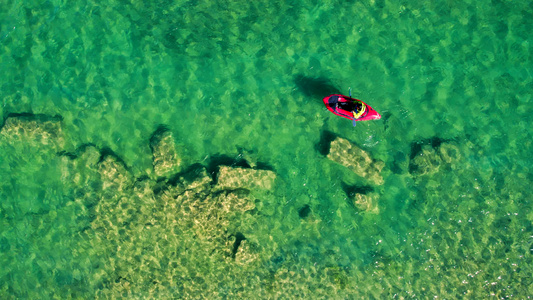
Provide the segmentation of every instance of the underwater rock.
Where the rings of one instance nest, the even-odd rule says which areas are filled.
[[[253,151],[242,148],[238,148],[239,154],[239,156],[243,158],[248,164],[251,168],[256,168],[258,163],[258,160],[256,155]]]
[[[63,166],[62,164],[62,175],[63,179],[81,187],[88,185],[87,181],[81,181],[82,177],[87,180],[87,173],[93,173],[97,171],[97,165],[100,159],[101,154],[97,148],[91,145],[80,147],[76,153],[70,153],[63,151],[58,154],[62,157]]]
[[[379,213],[379,209],[378,205],[379,195],[376,193],[371,193],[367,194],[356,194],[354,198],[354,204],[358,209],[371,213],[377,214]]]
[[[448,143],[444,143],[440,145],[439,149],[439,153],[443,161],[447,163],[451,163],[456,161],[461,158],[460,153],[460,151],[458,147],[452,144]]]
[[[243,221],[243,214],[255,208],[255,198],[248,192],[243,190],[233,191],[225,191],[214,193],[195,193],[194,190],[187,190],[173,198],[170,192],[164,192],[157,196],[157,201],[164,209],[152,215],[165,215],[165,222],[172,220],[171,225],[175,226],[176,232],[180,233],[179,238],[183,240],[185,244],[190,246],[194,244],[208,251],[212,254],[215,252],[226,257],[234,257],[237,250],[243,239],[242,237],[237,243],[236,236],[232,239],[228,239],[228,232],[234,232],[239,230],[239,226]],[[200,178],[196,183],[203,182]]]
[[[345,139],[337,137],[331,144],[329,153],[327,156],[330,160],[334,161],[348,168],[358,175],[371,181],[378,185],[383,184],[383,179],[380,173],[384,166],[384,162],[380,161],[374,161],[368,154],[368,153],[351,143]]]
[[[63,147],[65,142],[61,126],[61,117],[57,116],[53,117],[44,115],[22,114],[11,114],[6,120],[4,125],[0,131],[0,136],[4,137],[8,140],[30,140],[45,145],[50,145],[59,148]]]
[[[147,202],[154,203],[155,201],[155,195],[153,189],[153,187],[154,183],[148,179],[143,179],[141,180],[137,180],[134,184],[133,190],[133,194],[137,199],[138,197],[139,203]]]
[[[444,164],[450,164],[460,159],[460,151],[458,147],[452,144],[448,143],[442,143],[436,148],[430,145],[423,145],[420,151],[410,162],[410,173],[416,176],[427,175],[433,174],[439,171],[439,168]]]
[[[92,168],[96,167],[96,166],[100,159],[101,155],[100,151],[94,146],[90,145],[84,147],[84,151],[79,154],[77,159],[81,165]]]
[[[194,178],[192,178],[180,177],[180,181],[184,184],[185,190],[191,190],[197,192],[203,191],[207,190],[211,188],[212,179],[208,174],[205,168],[202,167],[194,172]]]
[[[183,196],[189,198],[193,197],[198,199],[202,199],[206,197],[211,191],[212,182],[212,178],[208,174],[205,168],[198,169],[194,174],[188,174],[189,176],[194,175],[194,178],[180,177],[179,180],[184,192],[183,191]]]
[[[170,175],[178,173],[181,169],[182,160],[178,155],[176,150],[174,137],[170,131],[163,129],[158,129],[152,136],[150,140],[150,146],[152,150],[153,158],[153,165],[155,174],[159,177],[167,177]]]
[[[106,155],[98,165],[98,172],[100,175],[102,183],[102,190],[109,190],[115,193],[120,193],[131,187],[133,182],[132,176],[123,163],[113,155]]]
[[[216,188],[220,190],[232,190],[241,188],[251,190],[258,189],[269,190],[273,188],[276,175],[274,172],[267,170],[259,170],[236,167],[219,166],[218,180]]]
[[[98,165],[101,155],[100,151],[91,145],[84,145],[77,150],[76,153],[60,152],[62,166],[61,164],[62,181],[73,190],[73,194],[76,200],[82,202],[89,207],[93,207],[99,200],[99,194],[101,191],[101,183],[98,169]]]
[[[247,240],[242,240],[244,241],[241,241],[239,246],[236,250],[234,254],[235,259],[235,263],[238,265],[248,265],[253,263],[259,261],[260,257],[260,253],[257,252]]]
[[[442,162],[440,157],[433,147],[429,145],[424,145],[421,150],[411,161],[410,170],[411,174],[420,175],[428,175],[437,172]]]
[[[201,168],[176,178],[171,179],[170,182],[160,182],[163,186],[159,188],[156,194],[159,202],[166,203],[171,206],[181,206],[190,204],[191,208],[197,207],[205,201],[207,201],[206,198],[210,197],[212,184],[212,179],[208,174],[205,168]]]
[[[217,200],[219,203],[219,210],[224,213],[228,214],[235,211],[243,212],[251,210],[255,208],[255,198],[248,193],[250,192],[241,192],[236,191],[230,192],[220,194]]]

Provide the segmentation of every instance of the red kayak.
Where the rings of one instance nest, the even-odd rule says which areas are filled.
[[[355,127],[355,122],[358,121],[377,120],[381,118],[380,114],[367,104],[360,100],[346,96],[338,94],[334,94],[323,98],[323,101],[328,110],[339,116],[352,120]]]

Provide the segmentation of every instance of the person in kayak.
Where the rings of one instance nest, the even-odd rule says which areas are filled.
[[[355,101],[351,102],[337,102],[336,104],[336,108],[339,108],[352,113],[354,118],[354,119],[358,119],[364,114],[366,110],[366,105],[362,102],[358,101]]]
[[[331,96],[328,102],[329,106],[338,114],[342,114],[344,117],[348,117],[346,113],[353,115],[353,119],[358,119],[365,113],[366,109],[366,105],[362,102],[356,99],[352,99],[355,101],[346,101],[340,96]]]
[[[360,100],[351,97],[351,91],[350,96],[346,96],[339,94],[334,94],[324,97],[323,101],[327,109],[336,115],[352,120],[352,123],[355,127],[356,121],[376,120],[381,118],[380,114],[367,104]]]

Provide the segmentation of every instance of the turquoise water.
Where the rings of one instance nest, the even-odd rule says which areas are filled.
[[[415,3],[378,1],[221,2],[169,1],[152,4],[139,1],[90,2],[83,5],[65,1],[2,1],[0,13],[0,112],[5,122],[0,139],[0,295],[4,298],[99,298],[120,297],[145,298],[256,298],[260,296],[275,298],[390,298],[527,297],[533,294],[531,286],[533,240],[531,115],[533,6],[530,1],[420,1]],[[202,207],[197,214],[187,215],[157,192],[158,179],[153,170],[150,138],[162,124],[172,133],[185,172],[205,166],[211,173],[218,164],[251,165],[276,172],[278,180],[273,191],[253,192],[254,210],[230,213],[212,222],[211,216],[220,212]],[[337,137],[345,138],[385,163],[382,185],[375,185],[326,158],[328,142]],[[350,86],[354,97],[364,100],[384,116],[380,121],[359,122],[357,126],[328,112],[322,103],[323,96],[337,92],[346,94]],[[100,155],[107,153],[125,166],[116,168],[134,188],[128,189],[116,182],[107,188]],[[377,212],[364,211],[353,205],[354,193],[369,192],[378,195]],[[435,163],[415,164],[421,155],[435,158],[443,144],[458,150],[454,157]],[[238,236],[246,237],[241,248],[253,258],[239,260],[225,254]],[[31,128],[9,131],[10,117],[24,119]],[[227,241],[211,241],[209,232]]]

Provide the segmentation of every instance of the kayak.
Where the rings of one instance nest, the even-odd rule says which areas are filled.
[[[347,96],[338,94],[334,94],[323,98],[323,101],[328,110],[336,115],[352,120],[355,127],[355,121],[360,121],[377,120],[381,118],[380,114],[367,104],[360,100]]]

